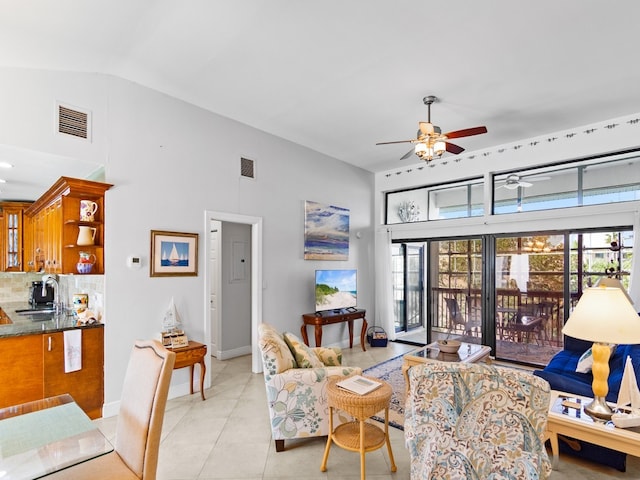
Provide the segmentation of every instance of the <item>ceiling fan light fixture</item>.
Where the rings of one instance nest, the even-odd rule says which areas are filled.
[[[414,151],[416,155],[422,159],[423,158],[429,155],[430,151],[429,153],[426,143],[417,143],[415,146]]]
[[[442,139],[436,139],[434,143],[433,144],[433,150],[435,154],[435,155],[439,156],[443,155],[446,151],[446,142]]]

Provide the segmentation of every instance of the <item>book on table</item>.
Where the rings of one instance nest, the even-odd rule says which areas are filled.
[[[354,375],[338,382],[337,381],[337,386],[346,390],[362,395],[364,395],[382,386],[382,383],[359,375]]]

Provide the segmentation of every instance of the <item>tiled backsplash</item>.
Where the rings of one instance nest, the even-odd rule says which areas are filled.
[[[87,293],[89,296],[89,309],[97,313],[102,314],[103,309],[104,275],[60,275],[58,279],[60,286],[60,300],[64,302],[68,307],[71,303],[73,294],[80,293]],[[0,272],[0,306],[5,302],[28,301],[30,288],[33,281],[42,281],[43,273],[6,273]]]

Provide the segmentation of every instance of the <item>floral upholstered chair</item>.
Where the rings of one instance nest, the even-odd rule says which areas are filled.
[[[263,323],[259,325],[259,345],[262,355],[267,398],[273,438],[277,452],[284,451],[284,439],[329,435],[329,411],[326,390],[329,376],[348,376],[361,373],[361,368],[342,366],[342,353],[340,348],[335,347],[327,348],[323,347],[309,348],[297,337],[290,333],[282,334],[269,324]],[[337,425],[352,419],[339,417],[340,413],[336,411],[333,424]]]
[[[411,479],[470,479],[475,480],[496,479],[545,479],[551,474],[551,466],[544,445],[544,440],[549,404],[550,388],[546,381],[520,370],[479,364],[434,362],[412,367],[409,372],[410,387],[405,410],[405,440],[411,456]]]

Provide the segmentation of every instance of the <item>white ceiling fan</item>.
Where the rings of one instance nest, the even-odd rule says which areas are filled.
[[[533,183],[523,180],[519,175],[515,174],[511,174],[501,181],[505,182],[497,188],[505,188],[510,190],[514,190],[520,187],[525,188],[533,187]],[[530,177],[529,180],[534,181],[539,181],[546,180],[550,179],[550,177]]]

